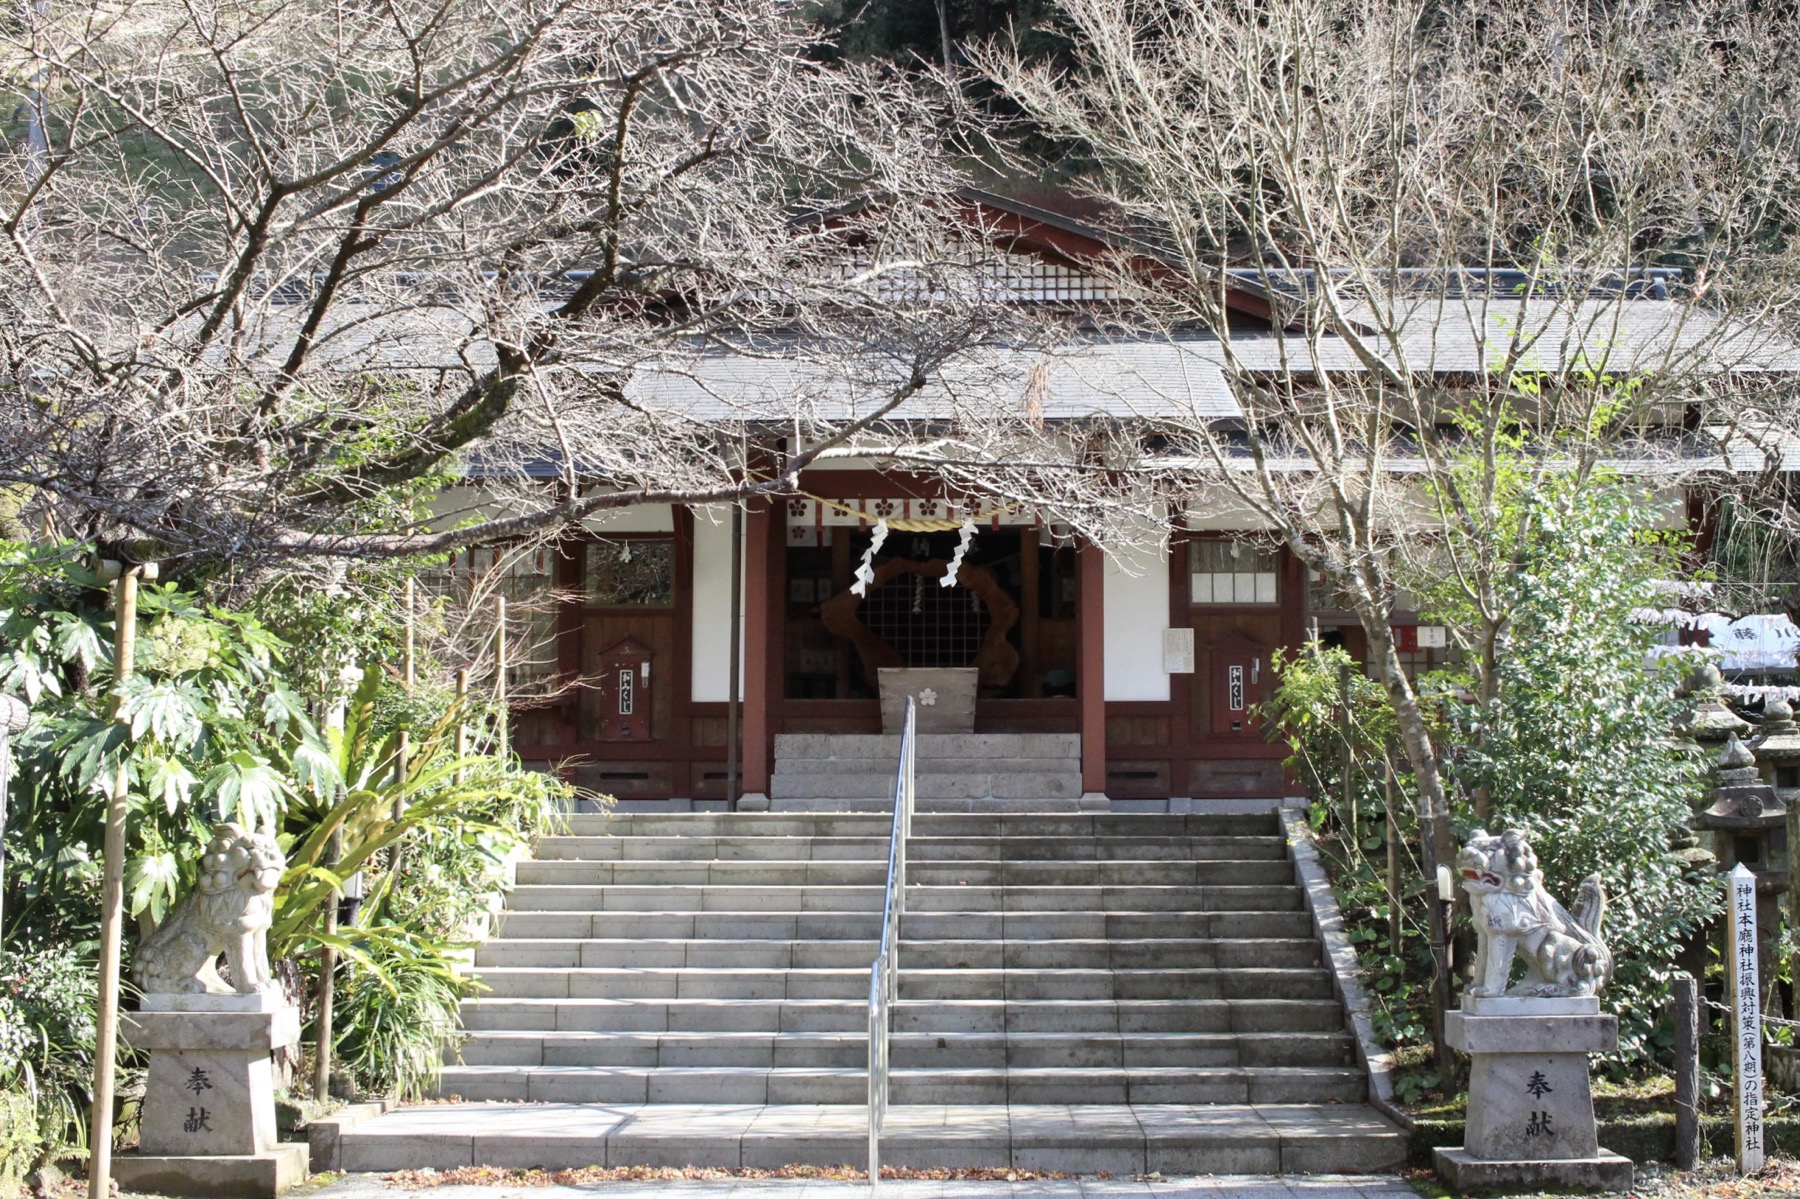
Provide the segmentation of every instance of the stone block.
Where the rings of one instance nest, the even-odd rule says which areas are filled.
[[[548,1170],[575,1169],[605,1165],[608,1149],[605,1137],[589,1132],[569,1132],[562,1130],[545,1130],[527,1137],[505,1134],[474,1137],[472,1145],[473,1159],[483,1165],[509,1169],[541,1169]]]
[[[940,1167],[960,1168],[1007,1167],[1013,1165],[1009,1136],[979,1129],[965,1130],[950,1127],[931,1134],[885,1132],[882,1138],[881,1152],[884,1166],[925,1168]],[[889,1117],[890,1126],[895,1122],[892,1108]]]
[[[277,1139],[273,1063],[268,1051],[158,1048],[151,1054],[141,1121],[141,1148],[148,1158],[250,1157],[273,1150]]]
[[[1453,1011],[1446,1014],[1445,1036],[1453,1048],[1470,1055],[1516,1053],[1521,1046],[1530,1046],[1535,1053],[1606,1053],[1617,1049],[1617,1019],[1609,1015],[1568,1015],[1470,1016],[1465,1012]]]
[[[386,1105],[377,1102],[353,1104],[331,1114],[308,1122],[306,1128],[309,1146],[309,1167],[314,1172],[334,1172],[340,1170],[341,1142],[344,1133],[383,1114]]]
[[[705,1166],[736,1169],[741,1163],[741,1135],[710,1135],[702,1132],[688,1133],[675,1132],[668,1135],[616,1134],[608,1138],[606,1144],[607,1166],[612,1167],[628,1167],[679,1168],[687,1166]]]
[[[274,1011],[145,1011],[121,1014],[121,1035],[134,1050],[145,1051],[191,1048],[202,1045],[215,1050],[266,1052],[298,1043],[300,1031],[297,1008],[285,1007]]]
[[[1588,1159],[1599,1153],[1586,1053],[1478,1053],[1470,1057],[1469,1096],[1464,1146],[1474,1158],[1499,1161]]]
[[[1546,998],[1507,995],[1486,997],[1465,995],[1461,1002],[1461,1014],[1467,1016],[1496,1017],[1515,1016],[1596,1016],[1600,1014],[1599,999],[1593,996],[1550,997]]]
[[[746,1168],[776,1169],[789,1165],[833,1166],[846,1165],[861,1169],[867,1166],[867,1136],[846,1135],[823,1129],[813,1133],[786,1130],[762,1132],[754,1128],[743,1136],[741,1147],[741,1165]]]
[[[127,1153],[116,1156],[112,1163],[112,1177],[122,1190],[201,1199],[269,1199],[306,1180],[308,1165],[308,1145],[288,1142],[258,1154],[198,1157],[188,1156],[161,1156]]]
[[[1489,1190],[1538,1191],[1586,1190],[1616,1192],[1630,1192],[1634,1179],[1634,1164],[1627,1158],[1605,1151],[1586,1158],[1551,1161],[1532,1160],[1528,1161],[1478,1159],[1464,1149],[1436,1148],[1434,1152],[1434,1165],[1448,1186],[1458,1192]]]
[[[990,777],[990,794],[997,798],[1054,799],[1079,799],[1082,795],[1079,773],[1048,771],[1031,772],[997,772]]]
[[[249,994],[225,993],[178,993],[152,992],[140,996],[139,1010],[144,1012],[193,1013],[276,1013],[291,1009],[283,996],[276,992],[260,992]]]
[[[1065,1143],[1021,1142],[1015,1139],[1012,1148],[1012,1165],[1020,1170],[1057,1171],[1075,1174],[1105,1172],[1127,1175],[1144,1173],[1145,1150],[1143,1141],[1098,1141],[1077,1135]]]
[[[338,1169],[348,1173],[386,1172],[410,1169],[453,1169],[474,1164],[472,1143],[475,1135],[468,1131],[436,1133],[410,1130],[391,1133],[366,1132],[358,1130],[345,1134],[341,1143]]]
[[[790,759],[827,759],[833,755],[832,737],[828,734],[778,734],[774,739],[774,758],[778,763]]]

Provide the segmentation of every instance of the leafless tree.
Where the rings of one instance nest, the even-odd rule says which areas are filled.
[[[1035,65],[998,45],[979,55],[979,66],[1040,132],[1064,139],[1095,164],[1087,182],[1119,217],[1115,278],[1134,308],[1194,351],[1196,381],[1210,362],[1242,413],[1223,421],[1187,385],[1138,399],[1143,425],[1165,438],[1129,460],[1136,480],[1177,502],[1202,490],[1238,506],[1342,591],[1368,637],[1373,665],[1393,701],[1435,860],[1451,850],[1444,785],[1424,712],[1396,650],[1391,597],[1425,559],[1482,615],[1468,650],[1479,668],[1506,630],[1498,501],[1511,445],[1523,447],[1533,470],[1586,473],[1609,461],[1674,482],[1718,463],[1717,447],[1698,435],[1796,363],[1785,331],[1796,295],[1794,155],[1800,134],[1793,17],[1784,9],[1729,0],[1471,3],[1395,0],[1058,0],[1075,65],[1067,70]]]
[[[247,567],[302,555],[393,556],[541,533],[628,503],[708,503],[787,489],[802,467],[900,410],[967,347],[997,333],[973,241],[961,235],[942,115],[931,96],[891,70],[821,65],[803,20],[779,0],[209,0],[53,0],[0,25],[0,63],[32,89],[0,158],[0,498],[8,529],[142,543],[145,551]],[[430,512],[427,501],[455,471],[485,483],[480,509]]]

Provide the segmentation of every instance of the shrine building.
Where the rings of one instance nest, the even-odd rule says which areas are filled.
[[[513,665],[512,747],[524,758],[638,809],[875,807],[893,787],[893,741],[883,737],[883,677],[919,701],[923,732],[938,731],[941,757],[919,763],[921,803],[1043,810],[1048,804],[1150,811],[1266,806],[1300,792],[1255,713],[1275,684],[1270,658],[1318,636],[1364,657],[1362,628],[1317,578],[1224,499],[1167,504],[1161,551],[1110,556],[1045,513],[975,495],[950,495],[937,477],[849,457],[803,473],[795,494],[748,503],[738,533],[738,704],[731,704],[733,510],[644,504],[588,520],[579,534],[510,564],[504,586],[535,649]],[[1175,390],[1185,410],[1240,415],[1204,336],[1174,337],[1099,337],[1058,357],[1039,384],[1046,419],[1143,412]],[[1060,214],[983,193],[975,199],[1036,299],[1068,305],[1110,298],[1104,281],[1081,266],[1112,249],[1105,234]],[[1435,666],[1445,652],[1440,630],[1421,625],[1398,597],[1402,660],[1411,670]],[[1240,357],[1276,343],[1263,302],[1246,289],[1234,350]],[[1480,346],[1440,349],[1436,368],[1449,375],[1479,369]],[[1629,304],[1664,313],[1672,306],[1654,287]],[[463,569],[502,561],[498,550],[469,551]],[[708,387],[730,388],[736,366],[720,362]],[[730,782],[732,726],[736,725],[738,783]],[[855,586],[879,534],[866,586]],[[1675,490],[1668,500],[1683,519],[1686,496]]]

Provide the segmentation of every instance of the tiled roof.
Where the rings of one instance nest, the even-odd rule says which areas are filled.
[[[1181,413],[1205,420],[1236,418],[1241,413],[1215,357],[1217,347],[1160,339],[1153,341],[1105,341],[1052,350],[981,348],[946,365],[920,392],[903,402],[891,419],[946,419],[970,408],[1007,407],[1057,420]],[[830,367],[811,361],[710,352],[687,360],[667,359],[634,373],[626,394],[645,406],[701,420],[791,421],[795,413],[822,420],[840,421],[864,416],[882,404],[904,372],[900,364]]]

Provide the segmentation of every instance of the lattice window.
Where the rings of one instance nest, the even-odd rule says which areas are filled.
[[[935,577],[908,574],[897,577],[870,592],[857,612],[863,625],[899,653],[911,668],[967,667],[973,665],[992,618],[978,595],[962,587],[941,588]]]
[[[556,674],[556,616],[559,598],[555,590],[555,564],[559,551],[545,544],[522,550],[513,546],[483,546],[457,552],[441,565],[418,572],[417,581],[422,597],[435,597],[443,606],[442,621],[469,661],[481,658],[493,633],[493,600],[501,594],[507,598],[511,685],[517,688],[548,681]]]
[[[1274,605],[1278,598],[1278,557],[1276,551],[1230,540],[1196,538],[1189,541],[1190,602],[1197,605]]]
[[[672,539],[633,538],[614,541],[601,540],[589,542],[586,548],[584,576],[588,603],[595,606],[666,607],[673,603],[674,549]]]

